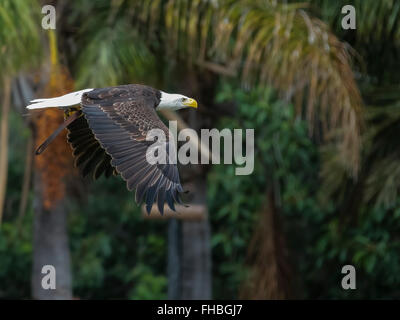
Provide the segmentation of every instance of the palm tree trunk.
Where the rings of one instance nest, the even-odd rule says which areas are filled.
[[[182,249],[181,222],[174,218],[169,220],[168,227],[168,262],[167,266],[168,280],[168,300],[181,300],[181,271]]]
[[[72,182],[68,179],[72,172],[70,156],[70,148],[67,143],[65,130],[53,141],[46,154],[35,157],[35,166],[34,189],[35,193],[34,212],[34,242],[32,284],[32,296],[37,299],[72,299],[72,281],[67,229],[67,184]],[[64,94],[72,90],[73,82],[67,69],[58,63],[58,57],[56,33],[50,29],[49,38],[51,65],[50,80],[44,95],[54,96]],[[42,112],[36,117],[35,126],[36,140],[37,146],[54,132],[64,120],[62,113],[57,110],[47,110]],[[56,289],[42,289],[42,278],[47,275],[41,273],[44,265],[50,265],[54,267],[56,272]]]
[[[169,222],[168,231],[168,299],[175,300],[204,300],[212,298],[210,230],[206,203],[205,182],[203,178],[198,178],[189,184],[185,184],[185,188],[195,197],[190,200],[190,205],[188,209],[193,205],[201,208],[202,214],[192,215],[196,218],[171,219]]]
[[[212,298],[211,275],[211,251],[209,243],[210,243],[210,229],[208,219],[201,221],[186,221],[182,222],[183,240],[182,277],[182,299],[195,300],[208,300]]]
[[[1,126],[0,145],[1,149],[0,156],[0,225],[2,220],[5,200],[7,182],[8,160],[8,143],[9,113],[10,107],[11,85],[11,81],[8,77],[4,79],[3,92],[2,114],[1,121]]]
[[[207,211],[203,220],[197,221],[182,221],[182,281],[182,299],[196,300],[198,299],[203,300],[212,299],[211,260],[210,233],[210,228]],[[195,187],[193,203],[203,205],[206,209],[206,182],[203,177],[194,182]]]
[[[53,300],[68,299],[72,299],[72,285],[70,261],[70,252],[68,243],[67,226],[67,212],[65,206],[65,200],[62,200],[49,209],[44,208],[41,194],[43,190],[43,182],[40,174],[35,172],[34,179],[34,188],[35,192],[34,211],[33,246],[33,261],[32,284],[32,295],[34,299],[48,299]],[[56,273],[56,289],[42,289],[42,280],[45,274],[42,274],[42,268],[47,265],[54,266]]]
[[[26,155],[24,173],[23,182],[22,186],[21,197],[18,216],[17,223],[17,234],[20,233],[27,206],[30,188],[31,182],[32,171],[33,155],[33,138],[31,133],[28,138],[26,149]]]

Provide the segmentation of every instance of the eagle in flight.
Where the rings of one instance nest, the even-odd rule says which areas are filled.
[[[176,163],[172,163],[169,156],[166,163],[148,163],[146,153],[149,147],[154,142],[146,140],[147,133],[153,129],[161,129],[165,134],[166,140],[163,145],[168,155],[171,149],[175,153],[175,147],[169,148],[173,141],[169,139],[169,130],[155,112],[162,109],[177,110],[189,107],[198,108],[195,100],[179,94],[170,94],[147,86],[135,84],[119,86],[95,89],[86,89],[50,99],[38,99],[31,101],[27,109],[38,109],[56,107],[62,108],[65,113],[65,122],[36,150],[36,154],[41,154],[51,142],[64,128],[68,129],[68,141],[72,148],[75,159],[75,164],[80,170],[83,176],[92,175],[95,180],[103,174],[108,177],[112,174],[120,174],[126,182],[128,191],[135,190],[135,201],[139,204],[145,201],[148,214],[156,201],[160,213],[163,214],[165,201],[171,209],[175,211],[175,203],[181,203],[179,193],[183,192]]]

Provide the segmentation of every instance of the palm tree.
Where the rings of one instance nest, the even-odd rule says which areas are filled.
[[[338,35],[349,42],[365,58],[360,61],[361,66],[359,76],[361,92],[366,105],[365,119],[366,129],[362,137],[364,143],[360,174],[357,180],[348,176],[336,157],[331,155],[335,152],[326,147],[326,159],[323,171],[325,186],[322,190],[326,196],[334,195],[343,201],[343,216],[351,220],[357,216],[363,204],[389,207],[393,205],[399,194],[400,189],[399,148],[397,136],[399,132],[400,120],[399,116],[400,98],[397,87],[392,83],[399,83],[400,78],[394,70],[398,68],[398,55],[400,51],[399,35],[400,31],[400,7],[398,2],[389,0],[379,2],[367,0],[368,1],[355,1],[353,5],[357,8],[357,29],[349,35],[340,28],[340,9],[346,1],[313,1],[321,6],[320,15],[329,22]],[[376,60],[378,54],[382,59]],[[351,215],[345,214],[350,211]]]
[[[57,145],[60,146],[58,157],[49,158],[51,162],[41,159],[35,158],[35,177],[34,181],[36,194],[35,200],[34,249],[32,280],[32,294],[34,298],[71,298],[71,280],[69,260],[69,251],[66,230],[66,215],[65,206],[58,203],[65,193],[65,185],[62,174],[67,166],[62,161],[70,153],[64,137]],[[2,72],[0,79],[3,89],[3,109],[1,127],[0,177],[0,219],[4,204],[7,170],[8,111],[10,106],[11,80],[20,71],[38,66],[41,58],[41,37],[40,28],[41,24],[40,7],[37,2],[28,2],[21,0],[12,1],[6,0],[0,3],[0,45],[2,52],[0,56],[0,62],[2,66]],[[68,76],[58,64],[56,43],[54,34],[50,32],[51,54],[51,79],[48,90],[48,94],[57,94],[64,89]],[[58,122],[63,121],[62,115],[53,111],[47,111],[32,119],[36,126],[36,138],[40,141]],[[46,291],[41,289],[42,267],[48,264],[54,264],[61,282],[56,291]],[[52,167],[54,171],[54,162],[57,162],[55,172],[50,172]],[[58,206],[53,206],[56,201]],[[28,150],[30,154],[34,150]],[[31,174],[27,171],[26,176]],[[66,89],[71,90],[72,86]]]
[[[40,53],[38,25],[35,20],[36,16],[31,10],[31,5],[22,0],[5,0],[0,3],[0,63],[2,67],[2,71],[0,77],[0,85],[2,88],[2,115],[0,135],[0,145],[1,149],[0,156],[0,224],[2,219],[6,192],[8,163],[8,118],[11,101],[11,83],[14,76],[22,70],[31,67],[38,61]]]
[[[35,195],[34,206],[34,215],[35,213],[33,236],[34,248],[32,276],[32,294],[35,299],[72,299],[72,280],[70,262],[70,255],[67,228],[67,202],[66,198],[67,186],[73,173],[70,148],[67,142],[66,131],[60,134],[49,148],[46,155],[39,157],[35,157],[34,186]],[[73,90],[73,82],[66,68],[59,63],[56,35],[51,29],[48,33],[49,38],[50,64],[50,72],[48,82],[43,91],[43,96],[58,96]],[[41,143],[64,121],[62,113],[55,109],[48,109],[35,115],[34,121],[36,145]],[[51,265],[55,267],[57,278],[57,285],[55,290],[44,290],[41,284],[43,275],[42,271],[43,265]]]

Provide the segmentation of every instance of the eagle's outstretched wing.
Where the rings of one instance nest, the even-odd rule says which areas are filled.
[[[156,200],[160,213],[163,213],[165,200],[171,209],[175,211],[174,202],[180,203],[179,193],[183,192],[176,163],[169,162],[171,157],[167,156],[167,164],[152,164],[147,161],[146,154],[149,147],[153,142],[146,141],[147,132],[152,129],[160,129],[164,131],[167,140],[162,145],[165,149],[166,154],[169,154],[169,144],[174,142],[169,140],[169,130],[160,119],[155,110],[157,99],[151,88],[145,87],[146,91],[141,88],[141,95],[135,95],[136,87],[126,86],[98,89],[85,93],[82,97],[82,111],[89,127],[96,140],[111,158],[111,164],[127,183],[128,190],[136,189],[135,197],[137,204],[145,200],[148,213]],[[110,169],[106,164],[106,159],[103,155],[102,163],[96,162],[100,173]],[[98,150],[98,146],[92,145],[93,149]],[[171,148],[174,153],[176,148]]]

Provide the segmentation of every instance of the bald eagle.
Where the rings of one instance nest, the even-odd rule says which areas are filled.
[[[50,99],[38,99],[31,101],[27,109],[38,109],[56,107],[62,108],[65,113],[65,122],[37,149],[36,154],[42,153],[49,144],[65,127],[68,131],[67,139],[73,150],[76,165],[84,176],[92,175],[95,180],[104,174],[108,178],[111,174],[120,175],[126,182],[128,191],[135,190],[135,201],[139,204],[145,201],[148,214],[156,201],[158,208],[162,215],[165,201],[171,209],[175,211],[175,203],[181,203],[179,194],[183,192],[176,163],[167,162],[166,164],[150,164],[146,158],[146,151],[152,142],[146,140],[147,133],[152,129],[161,129],[165,134],[167,140],[164,145],[167,153],[176,148],[169,148],[169,144],[174,144],[169,139],[169,130],[155,112],[162,109],[176,110],[189,107],[198,108],[195,100],[179,94],[170,94],[147,86],[135,84],[95,89],[86,89]]]

